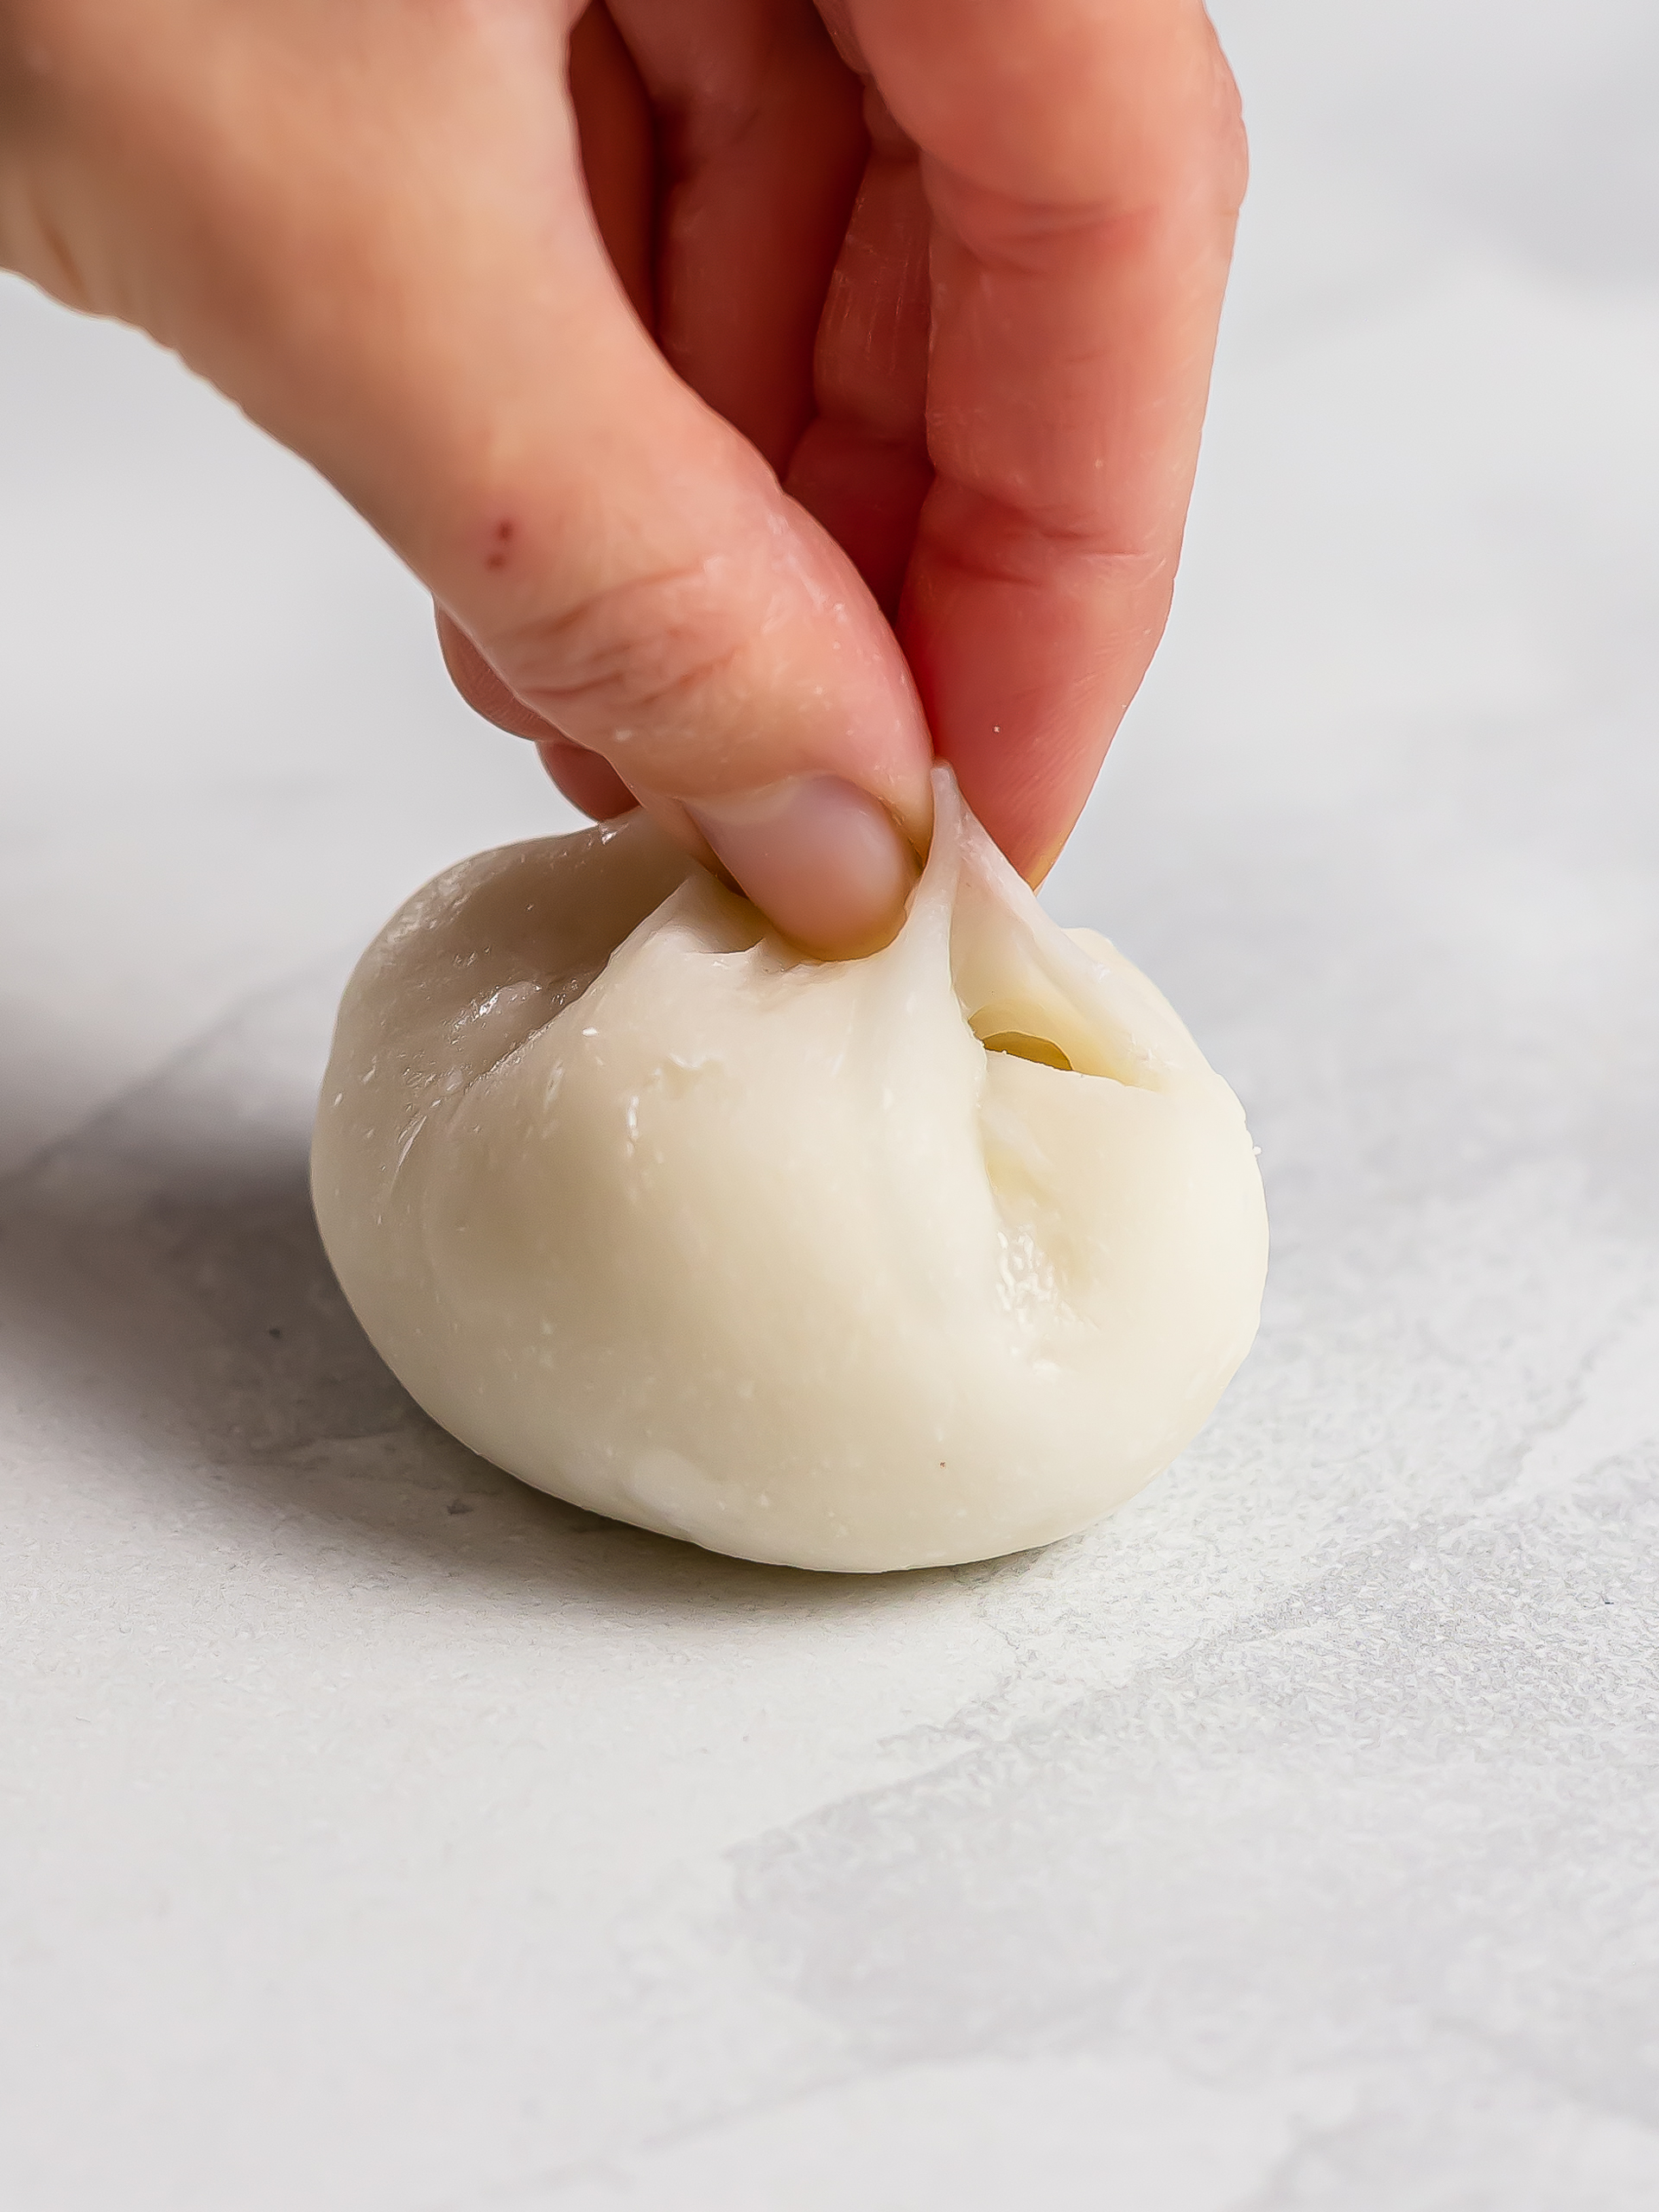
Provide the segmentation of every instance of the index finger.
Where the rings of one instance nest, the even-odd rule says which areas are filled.
[[[937,478],[924,505],[899,621],[938,746],[977,813],[1023,873],[1040,880],[1071,829],[1165,626],[1184,528],[1245,164],[1243,130],[1231,78],[1199,0],[852,0],[849,15],[864,60],[895,118],[918,143],[933,226],[927,442]]]

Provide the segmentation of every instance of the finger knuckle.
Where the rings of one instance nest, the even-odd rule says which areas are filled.
[[[713,561],[631,578],[598,588],[556,614],[543,616],[492,645],[491,657],[521,699],[577,741],[614,753],[642,740],[660,741],[694,734],[709,721],[715,696],[729,691],[753,644],[756,625]]]

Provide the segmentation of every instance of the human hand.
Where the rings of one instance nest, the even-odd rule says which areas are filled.
[[[987,827],[1033,880],[1063,843],[1164,625],[1188,495],[1244,161],[1232,86],[1198,0],[611,0],[611,14],[568,0],[0,0],[0,258],[71,304],[144,327],[333,480],[434,591],[451,670],[476,707],[529,735],[576,803],[601,814],[640,799],[695,850],[710,849],[786,931],[822,950],[856,950],[889,931],[927,830],[930,733]]]

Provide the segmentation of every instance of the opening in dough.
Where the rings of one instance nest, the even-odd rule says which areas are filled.
[[[1061,1047],[1048,1039],[1019,1031],[1003,1030],[989,1035],[980,1035],[980,1041],[987,1052],[997,1052],[1064,1071],[1073,1071],[1071,1061]]]

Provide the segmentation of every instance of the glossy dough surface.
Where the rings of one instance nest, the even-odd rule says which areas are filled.
[[[344,996],[313,1145],[313,1193],[328,1255],[364,1328],[414,1397],[463,1442],[519,1478],[593,1510],[737,1555],[826,1570],[886,1570],[990,1557],[1068,1534],[1122,1502],[1166,1465],[1200,1427],[1253,1340],[1266,1266],[1267,1228],[1260,1178],[1241,1109],[1159,993],[1102,938],[1055,926],[939,773],[935,842],[905,928],[887,950],[855,963],[821,963],[797,953],[643,818],[483,854],[438,876],[402,910],[364,957]]]

